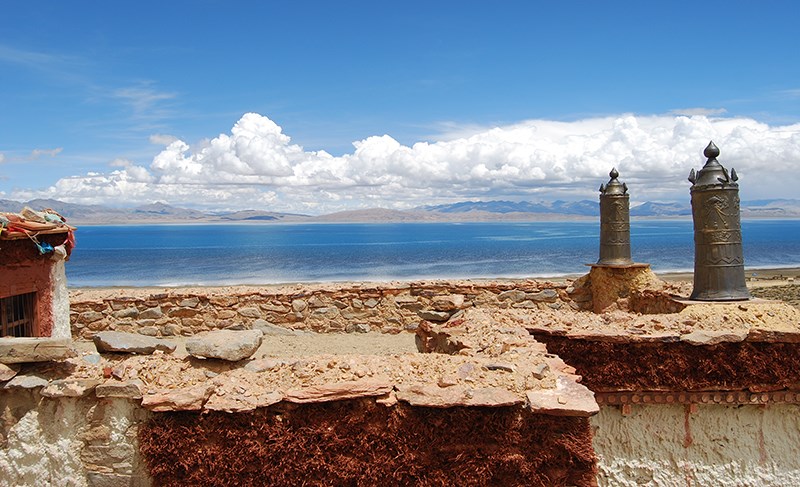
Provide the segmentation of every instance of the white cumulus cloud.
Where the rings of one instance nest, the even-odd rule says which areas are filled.
[[[738,171],[744,197],[794,197],[799,181],[796,173],[800,160],[800,125],[771,126],[749,118],[719,118],[703,114],[638,116],[627,114],[571,121],[529,120],[515,124],[479,130],[472,127],[461,136],[443,135],[442,140],[403,145],[389,135],[373,136],[353,143],[353,152],[335,157],[324,151],[308,151],[291,141],[278,124],[263,115],[248,113],[235,123],[230,132],[193,144],[179,139],[155,137],[167,146],[146,166],[119,160],[114,171],[61,179],[45,191],[23,192],[25,196],[44,196],[89,203],[124,201],[132,204],[160,200],[176,204],[215,208],[241,208],[318,213],[369,207],[407,208],[420,205],[475,199],[543,200],[596,198],[596,188],[608,179],[608,171],[615,166],[630,188],[634,201],[688,199],[688,171],[703,166],[702,150],[711,139],[721,148],[721,163]]]
[[[669,114],[676,115],[683,115],[687,116],[700,115],[710,116],[721,115],[727,113],[727,110],[724,108],[711,108],[695,107],[693,108],[688,108],[676,109],[670,110]]]
[[[117,158],[113,160],[109,163],[110,168],[111,167],[128,167],[133,165],[133,162],[125,158]]]
[[[163,134],[153,134],[149,136],[149,143],[156,145],[161,145],[166,146],[179,139],[173,135]]]

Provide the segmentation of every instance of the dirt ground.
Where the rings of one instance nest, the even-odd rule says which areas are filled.
[[[790,284],[793,282],[800,284],[800,268],[759,269],[753,269],[745,268],[745,274],[749,286],[760,287]],[[681,281],[691,282],[694,275],[690,272],[672,272],[670,273],[657,273],[658,277],[670,282]]]
[[[751,294],[755,297],[774,300],[780,300],[788,303],[799,309],[800,309],[800,282],[791,284],[760,286],[754,286],[750,288]]]
[[[384,334],[379,332],[359,333],[322,333],[305,332],[289,336],[277,336],[269,335],[264,337],[262,344],[253,356],[254,359],[283,357],[302,357],[320,355],[348,355],[352,354],[375,355],[388,355],[410,353],[416,353],[415,334],[410,332],[405,332],[397,334]],[[185,348],[185,341],[190,337],[170,337],[169,341],[176,343],[177,347],[174,356],[183,357],[188,355]],[[75,340],[75,346],[82,353],[97,353],[93,342],[84,340]]]

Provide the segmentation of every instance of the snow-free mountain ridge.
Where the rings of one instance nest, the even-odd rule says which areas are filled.
[[[206,223],[258,222],[262,223],[277,222],[352,222],[375,223],[405,222],[528,221],[544,220],[585,219],[596,218],[599,214],[599,202],[590,200],[541,202],[485,201],[466,201],[449,204],[422,206],[408,210],[400,210],[380,208],[352,210],[322,215],[309,215],[275,212],[267,210],[203,211],[178,207],[161,202],[130,208],[75,204],[52,199],[38,199],[25,202],[9,200],[0,200],[0,211],[17,213],[26,206],[36,209],[50,208],[62,214],[71,224]],[[782,199],[745,201],[741,203],[742,218],[800,218],[800,200]],[[688,203],[666,202],[647,202],[631,206],[631,217],[689,217],[692,211]]]

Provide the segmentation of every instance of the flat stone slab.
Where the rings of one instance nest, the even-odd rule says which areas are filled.
[[[800,343],[800,332],[789,330],[774,330],[759,328],[756,327],[750,330],[747,337],[747,341],[758,342],[799,343]]]
[[[77,356],[76,352],[72,346],[72,340],[67,338],[4,337],[0,339],[0,363],[4,364],[27,363],[43,362],[61,360]]]
[[[154,412],[177,411],[189,411],[200,410],[212,393],[214,389],[213,384],[206,383],[184,388],[153,394],[144,395],[142,402],[142,406]]]
[[[95,391],[95,395],[98,397],[112,397],[132,399],[142,399],[142,392],[145,387],[141,380],[135,379],[128,381],[120,381],[112,379],[96,386]]]
[[[536,391],[528,391],[527,395],[530,409],[535,413],[557,416],[566,416],[589,417],[599,412],[599,406],[594,398],[594,393],[584,386],[565,376],[558,376],[556,383],[556,388]]]
[[[0,382],[5,381],[11,380],[21,370],[21,366],[18,364],[14,364],[8,365],[0,363]]]
[[[258,408],[265,407],[275,404],[283,400],[283,395],[277,391],[261,391],[257,393],[248,395],[238,394],[223,394],[223,390],[217,389],[204,405],[204,409],[233,413],[250,411]]]
[[[452,313],[442,311],[430,310],[421,310],[417,313],[422,319],[434,322],[442,322],[447,321],[450,317]]]
[[[96,379],[61,379],[52,381],[40,391],[42,396],[51,398],[72,397],[85,397],[89,395],[101,381]]]
[[[3,385],[3,389],[34,389],[46,386],[50,383],[50,380],[35,373],[23,373],[16,376]]]
[[[396,396],[399,401],[403,401],[413,406],[444,408],[460,406],[485,407],[499,407],[524,403],[523,398],[507,389],[497,388],[471,388],[456,385],[447,387],[442,387],[435,385],[418,384],[410,386],[398,386]]]
[[[680,340],[683,342],[693,345],[715,345],[721,343],[734,343],[744,341],[747,337],[748,333],[745,331],[722,331],[698,330],[687,334],[681,335]]]
[[[283,395],[286,401],[297,403],[309,403],[334,401],[384,395],[388,393],[393,389],[393,385],[390,381],[369,379],[328,384],[313,386],[288,391]]]
[[[186,341],[186,349],[189,354],[198,358],[209,358],[230,361],[238,361],[248,358],[254,354],[261,344],[263,339],[263,333],[259,330],[217,330],[196,335]]]
[[[177,346],[174,342],[134,333],[130,333],[113,331],[104,331],[96,334],[93,339],[95,345],[99,353],[117,352],[132,353],[147,355],[152,354],[154,351],[159,350],[168,353],[173,353]]]

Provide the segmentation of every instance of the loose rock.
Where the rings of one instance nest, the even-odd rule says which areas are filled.
[[[244,369],[253,372],[258,373],[279,368],[280,366],[284,365],[284,361],[280,359],[270,358],[266,358],[258,360],[254,360],[245,365]]]
[[[368,324],[360,323],[352,324],[347,325],[346,330],[347,333],[368,333],[372,330]]]
[[[232,361],[238,361],[252,356],[262,343],[263,333],[259,330],[246,330],[242,331],[224,330],[218,330],[199,334],[187,340],[186,345],[187,352],[193,356],[200,358],[211,358]]]

